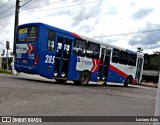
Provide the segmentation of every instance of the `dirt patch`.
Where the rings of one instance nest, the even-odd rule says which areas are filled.
[[[144,86],[153,87],[158,88],[158,83],[148,82],[142,82],[141,85]]]

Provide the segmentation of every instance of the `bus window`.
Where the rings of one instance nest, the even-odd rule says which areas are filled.
[[[38,35],[37,31],[38,33],[38,28],[36,27],[22,27],[24,28],[19,28],[18,31],[18,37],[17,38],[19,42],[35,42],[37,39]]]
[[[90,42],[88,42],[86,53],[86,57],[91,58],[99,58],[100,45]]]
[[[86,42],[87,41],[76,39],[74,45],[73,53],[78,56],[86,57],[85,56]]]
[[[53,51],[54,50],[54,46],[55,34],[53,31],[48,31],[48,50]]]
[[[70,48],[71,50],[71,45],[72,41],[70,40],[66,40],[64,46],[64,58],[68,58],[67,59],[69,58]]]
[[[57,53],[56,57],[61,57],[62,47],[63,39],[62,38],[58,38],[57,43],[58,41],[57,46]]]
[[[129,53],[122,51],[120,53],[119,63],[122,64],[123,64],[127,65],[128,61],[128,55]]]
[[[136,66],[137,55],[133,54],[129,54],[128,61],[128,65],[135,66]]]
[[[99,58],[100,46],[99,44],[94,44],[93,54],[93,58],[94,58],[98,59]]]
[[[119,55],[120,51],[117,49],[113,49],[112,58],[112,62],[117,63],[119,62]]]

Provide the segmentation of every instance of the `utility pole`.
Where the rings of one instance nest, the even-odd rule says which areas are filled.
[[[9,41],[6,41],[6,47],[7,51],[6,58],[6,70],[8,70],[8,51],[10,47]]]
[[[13,49],[13,54],[15,57],[15,50],[16,36],[16,32],[19,21],[19,11],[20,5],[19,4],[19,0],[16,0],[16,4],[15,13],[15,18],[14,31],[14,36]]]
[[[12,66],[12,74],[17,74],[17,73],[14,67],[15,54],[17,53],[15,53],[16,49],[15,51],[16,41],[16,33],[19,21],[19,12],[20,4],[19,6],[20,1],[18,0],[16,0],[16,4],[15,13],[15,20],[14,29],[14,33],[13,46],[13,58],[11,66]]]

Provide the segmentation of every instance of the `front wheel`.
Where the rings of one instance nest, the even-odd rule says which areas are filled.
[[[79,80],[81,86],[82,85],[88,85],[88,84],[90,80],[90,76],[89,72],[86,71],[82,72],[82,73]]]

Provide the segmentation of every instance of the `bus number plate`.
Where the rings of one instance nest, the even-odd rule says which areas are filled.
[[[28,61],[26,60],[22,60],[23,63],[26,63]]]

